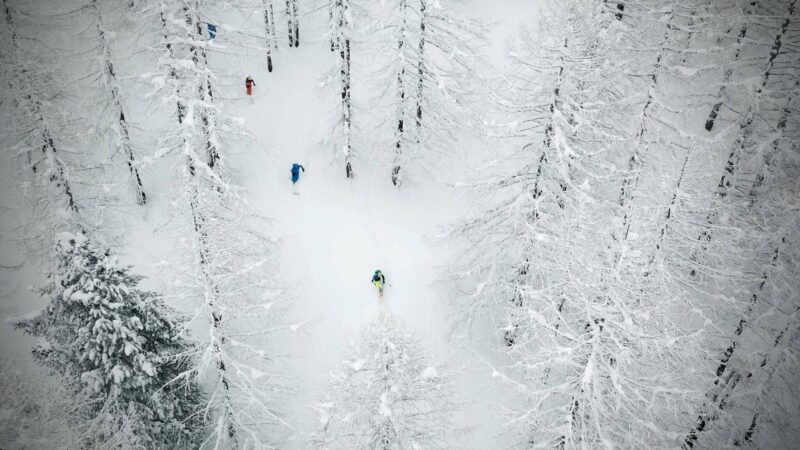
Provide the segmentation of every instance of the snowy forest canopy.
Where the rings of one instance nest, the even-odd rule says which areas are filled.
[[[800,448],[800,99],[800,4],[795,0],[566,0],[546,1],[496,0],[0,0],[3,25],[0,52],[0,132],[2,195],[0,206],[0,380],[0,448],[38,449],[487,448]]]

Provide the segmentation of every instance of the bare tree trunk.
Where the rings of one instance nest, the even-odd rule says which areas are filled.
[[[420,0],[420,37],[418,49],[419,53],[418,68],[417,99],[416,97],[416,140],[419,144],[422,132],[423,100],[424,81],[426,72],[424,63],[425,47],[425,35],[427,18],[426,5],[426,0]]]
[[[772,142],[770,153],[764,156],[764,162],[757,174],[750,189],[750,207],[754,204],[757,197],[757,193],[765,181],[766,171],[771,164],[773,156],[778,153],[781,139],[786,128],[787,123],[792,113],[791,106],[793,103],[795,95],[794,94],[800,86],[800,79],[795,82],[794,86],[790,91],[789,97],[787,98],[785,107],[781,110],[781,114],[775,128],[778,136]]]
[[[548,156],[552,151],[552,136],[554,129],[556,112],[559,105],[565,67],[562,56],[562,64],[558,69],[558,73],[554,85],[552,98],[548,106],[549,116],[546,125],[542,151],[537,164],[537,170],[531,194],[534,201],[538,200],[543,192],[540,186],[544,167],[548,162]],[[511,300],[512,307],[516,310],[521,310],[524,304],[524,296],[522,289],[526,284],[526,278],[530,268],[530,262],[526,259],[517,270],[515,293]],[[517,331],[519,327],[519,320],[512,314],[508,328],[504,333],[504,341],[507,347],[515,345]],[[534,223],[540,218],[538,210],[534,210],[527,217],[530,223]],[[555,202],[563,209],[564,201],[556,194]],[[566,191],[566,183],[560,181],[562,191]],[[565,38],[563,46],[566,50],[568,46],[568,38]]]
[[[219,375],[223,390],[223,413],[228,424],[227,431],[228,437],[233,440],[233,448],[238,448],[236,424],[236,420],[231,398],[229,378],[222,351],[222,347],[225,343],[226,339],[223,327],[223,315],[217,304],[220,293],[211,272],[210,261],[210,251],[208,247],[208,241],[209,237],[205,229],[205,220],[199,208],[199,196],[198,187],[194,186],[191,193],[190,206],[194,228],[198,244],[200,270],[204,281],[204,294],[205,302],[211,314],[212,336],[212,358]],[[190,173],[194,177],[194,162],[187,156],[187,165],[191,168]]]
[[[400,187],[402,183],[401,176],[401,165],[403,153],[404,123],[406,105],[405,68],[402,61],[400,61],[401,66],[397,76],[397,99],[398,103],[397,120],[397,126],[395,134],[395,145],[393,164],[391,175],[391,179],[394,186]],[[402,23],[399,35],[397,48],[398,52],[402,52],[405,44],[407,24],[407,5],[406,0],[400,0],[400,9],[402,16]]]
[[[264,0],[264,11],[265,33],[266,47],[265,45],[267,59],[268,71],[270,74],[273,70],[273,64],[271,52],[273,47],[271,30],[270,17],[270,12],[272,8],[272,0]]]
[[[167,25],[163,10],[161,10],[159,15],[161,23],[162,31],[166,43],[165,45],[169,55],[173,60],[175,56],[174,50],[168,36]],[[185,107],[180,100],[180,93],[178,92],[176,96],[178,99],[176,102],[176,116],[179,124],[183,124],[186,114]],[[170,66],[169,76],[173,81],[177,80],[177,74],[174,66]]]
[[[711,131],[723,103],[723,99],[728,85],[732,77],[734,71],[732,66],[725,71],[718,94],[719,101],[714,104],[705,124],[705,128],[707,131]],[[733,64],[738,60],[741,49],[740,45],[747,32],[747,24],[742,26],[736,41],[737,49],[733,58]]]
[[[346,174],[346,178],[353,178],[353,172],[351,164],[351,132],[352,128],[351,97],[350,48],[350,38],[346,39],[342,56],[343,62],[346,69],[343,74],[344,78],[343,83],[343,90],[342,94],[343,98],[344,116],[346,140],[346,152],[345,156]]]
[[[219,177],[219,171],[217,167],[220,161],[220,156],[216,145],[211,136],[211,130],[213,117],[211,117],[204,106],[200,108],[200,117],[204,136],[208,167]],[[201,103],[213,103],[213,93],[211,81],[207,71],[203,71],[203,79],[198,85],[198,97]],[[197,46],[191,46],[192,59],[196,67],[204,69],[208,67],[208,59],[205,49]],[[197,35],[202,38],[202,24],[198,15],[192,17],[187,14],[187,24],[195,23]],[[194,13],[199,15],[199,1],[195,0],[193,4]],[[217,189],[221,188],[218,183]]]
[[[41,149],[44,160],[48,161],[50,168],[48,181],[65,196],[67,207],[72,213],[77,213],[79,209],[75,201],[72,189],[66,177],[66,170],[58,155],[52,132],[42,110],[42,106],[39,100],[35,98],[36,91],[30,83],[30,77],[24,65],[19,65],[20,72],[14,76],[21,85],[19,90],[23,97],[28,103],[28,108],[37,125],[41,140]],[[3,4],[7,27],[10,31],[13,57],[20,61],[20,50],[18,46],[13,17],[7,0],[3,0]],[[28,153],[27,157],[31,164],[31,169],[34,174],[38,173],[37,163],[34,155]]]
[[[658,243],[656,245],[655,251],[649,260],[646,266],[646,271],[642,274],[646,277],[650,276],[650,272],[658,252],[662,250],[664,239],[669,229],[670,224],[672,220],[673,210],[675,208],[677,200],[686,171],[687,165],[693,151],[694,143],[688,149],[684,158],[672,197],[666,211],[664,221],[659,233]]]
[[[727,159],[714,198],[723,198],[727,196],[734,182],[733,178],[737,175],[739,162],[753,131],[752,129],[756,116],[755,108],[751,106],[744,121],[740,125],[740,134]],[[786,32],[797,1],[793,0],[789,5],[788,11],[789,15],[782,24],[776,35],[773,45],[770,50],[769,57],[760,85],[756,95],[756,99],[760,98],[761,91],[767,84],[775,60],[780,53],[783,36]],[[712,238],[711,227],[715,222],[716,218],[714,213],[709,213],[706,220],[708,225],[702,232],[698,238],[699,243],[709,242]],[[781,120],[777,124],[780,130],[785,126],[785,121]],[[695,272],[693,268],[690,273],[694,276]]]
[[[278,48],[278,41],[276,31],[276,23],[274,14],[274,10],[272,2],[270,1],[268,10],[269,16],[269,31],[271,35],[272,39],[273,47],[276,51]]]
[[[349,31],[352,25],[349,21],[349,0],[334,0],[331,4],[330,14],[331,24],[331,44],[333,49],[338,49],[341,94],[342,122],[344,129],[344,153],[346,176],[349,179],[353,178],[351,142],[352,126],[351,83],[351,43],[349,37]]]
[[[136,160],[129,134],[128,125],[122,104],[117,79],[114,71],[110,49],[103,27],[101,14],[97,6],[97,0],[93,0],[91,4],[95,12],[98,21],[97,26],[98,34],[100,42],[104,65],[104,73],[109,91],[109,95],[117,113],[120,139],[120,144],[126,157],[126,162],[134,182],[137,203],[140,205],[146,204],[147,197],[136,165]]]
[[[754,309],[758,302],[765,285],[769,281],[768,274],[775,266],[780,255],[781,245],[785,242],[784,238],[775,249],[769,265],[762,273],[761,280],[756,290],[752,295],[747,309],[739,321],[731,341],[719,361],[713,386],[707,395],[709,401],[698,416],[696,423],[686,436],[682,445],[684,449],[693,448],[708,424],[719,417],[718,411],[722,411],[727,405],[727,401],[736,386],[743,376],[739,369],[730,365],[731,358],[739,345],[739,339],[751,318]]]
[[[789,319],[786,326],[774,339],[772,347],[764,357],[759,367],[763,369],[766,373],[766,378],[763,382],[760,396],[764,395],[775,373],[786,360],[786,349],[781,349],[780,347],[798,339],[798,313],[800,313],[800,307],[795,307],[795,310],[789,314]],[[758,428],[759,420],[760,416],[759,409],[761,398],[759,397],[751,422],[740,439],[734,440],[733,445],[736,447],[741,447],[751,442],[754,435]],[[781,242],[785,243],[785,236]]]
[[[188,154],[186,158],[187,169],[191,177],[190,181],[192,184],[189,201],[194,230],[198,245],[198,264],[203,279],[204,301],[211,315],[212,358],[223,389],[222,397],[223,407],[221,412],[227,423],[227,435],[233,442],[233,448],[238,448],[238,438],[228,371],[225,363],[222,348],[226,341],[222,312],[217,303],[220,296],[219,288],[215,280],[211,263],[212,258],[209,242],[210,237],[206,228],[206,220],[200,206],[200,188],[196,172],[196,161]],[[216,147],[209,138],[209,129],[210,119],[205,111],[201,111],[201,118],[206,149],[209,160],[207,165],[213,170],[217,164],[218,156]],[[185,4],[183,9],[187,25],[195,21],[198,35],[203,35],[199,19],[199,2],[195,0],[189,9],[190,4]],[[214,101],[210,79],[205,78],[199,81],[197,95],[201,103]],[[204,69],[207,63],[207,57],[204,50],[190,44],[190,51],[195,68]],[[178,121],[181,125],[185,117],[181,112],[180,103]],[[218,189],[207,193],[207,195],[218,195]],[[183,137],[186,145],[187,137]]]
[[[673,2],[666,25],[666,29],[653,68],[653,72],[650,77],[650,82],[646,99],[640,115],[640,124],[636,134],[633,153],[628,162],[627,173],[623,180],[618,202],[623,211],[623,232],[620,238],[623,241],[627,239],[631,225],[630,209],[632,202],[632,196],[637,186],[645,158],[650,148],[649,144],[644,144],[644,150],[640,151],[645,135],[648,131],[649,115],[649,110],[654,101],[653,93],[658,84],[658,75],[663,64],[663,58],[667,50],[668,41],[672,28],[672,22],[675,17],[675,2]]]
[[[733,71],[733,66],[724,72],[722,83],[718,94],[719,100],[713,106],[705,125],[706,131],[711,131],[719,114],[720,109],[723,104],[724,96],[728,85],[732,77]],[[780,50],[782,43],[782,37],[785,33],[789,23],[788,17],[783,24],[780,31],[777,35],[770,53],[768,64],[763,81],[762,87],[766,84],[774,60]],[[737,48],[733,60],[734,65],[738,60],[741,50],[740,46],[747,33],[748,25],[746,23],[742,26],[736,41]],[[746,15],[754,15],[758,6],[758,0],[748,4],[745,10]],[[795,2],[792,2],[789,7],[789,16],[793,14]]]
[[[739,346],[739,339],[750,321],[754,310],[759,301],[765,286],[769,279],[769,274],[776,266],[781,253],[781,248],[786,242],[785,235],[777,244],[772,253],[772,257],[768,266],[763,270],[760,283],[752,294],[747,309],[739,321],[734,331],[731,341],[719,361],[713,386],[707,395],[711,403],[705,405],[694,426],[689,432],[683,443],[683,449],[692,448],[710,421],[717,420],[719,415],[717,411],[723,410],[730,395],[742,377],[740,369],[731,366],[730,361]],[[732,185],[730,179],[738,165],[739,156],[744,147],[744,142],[749,136],[750,127],[754,119],[755,114],[751,112],[747,120],[743,125],[747,130],[740,137],[726,163],[725,171],[718,187],[717,196],[725,196]],[[754,205],[757,188],[763,181],[763,176],[758,175],[754,181],[750,191],[751,197],[748,203],[749,208]],[[785,126],[790,113],[789,106],[791,98],[783,110],[776,128],[781,131]],[[748,442],[755,431],[758,416],[756,412],[750,427],[745,433],[743,439]],[[705,229],[699,239],[711,240],[711,235],[710,229]],[[708,221],[711,225],[714,216],[709,215]],[[770,163],[765,160],[765,167]],[[766,365],[766,358],[761,366]],[[773,146],[779,145],[775,140]],[[779,334],[776,345],[781,336]],[[694,275],[694,270],[690,273]]]
[[[763,87],[765,87],[771,74],[772,69],[774,65],[775,60],[780,53],[783,43],[782,41],[792,20],[792,16],[794,15],[797,0],[792,0],[788,8],[788,12],[786,17],[782,23],[780,28],[774,40],[772,48],[771,48],[767,65],[762,81],[761,86],[758,90],[759,95],[762,91]]]
[[[294,32],[294,46],[298,48],[300,43],[299,22],[298,11],[297,0],[292,0],[292,8],[293,6],[292,12]]]
[[[292,9],[291,0],[286,0],[286,10],[288,29],[289,46],[290,48],[294,46],[294,31]]]
[[[328,6],[330,41],[330,48],[331,52],[335,52],[337,46],[335,40],[336,39],[335,34],[334,11],[338,4],[338,0],[329,0]]]

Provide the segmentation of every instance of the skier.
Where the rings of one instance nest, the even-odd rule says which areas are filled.
[[[385,275],[383,274],[381,270],[377,269],[374,273],[372,277],[372,282],[378,290],[380,300],[383,300],[383,292],[386,281]]]
[[[249,96],[251,96],[253,91],[253,87],[255,86],[255,82],[251,76],[248,76],[245,81],[246,93]]]
[[[295,195],[300,195],[297,191],[296,184],[299,181],[301,169],[304,173],[305,171],[304,167],[300,164],[294,163],[291,169],[291,180],[293,184],[293,190]]]

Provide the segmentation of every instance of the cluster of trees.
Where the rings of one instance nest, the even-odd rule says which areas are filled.
[[[284,296],[275,272],[276,242],[263,234],[269,223],[250,209],[226,164],[226,153],[251,138],[219,100],[225,86],[218,78],[226,75],[216,56],[232,52],[225,39],[245,49],[266,49],[267,69],[272,72],[274,51],[278,49],[276,6],[273,1],[229,5],[244,11],[263,9],[263,37],[257,38],[241,30],[219,29],[209,21],[218,11],[213,3],[191,0],[173,2],[78,0],[58,4],[4,0],[3,85],[4,142],[22,188],[19,204],[22,240],[38,262],[46,263],[48,282],[39,292],[49,303],[38,314],[16,321],[16,327],[38,338],[36,359],[64,379],[64,387],[76,402],[66,419],[81,447],[160,447],[259,448],[274,445],[292,426],[281,417],[281,401],[286,391],[271,344],[282,329],[280,306]],[[401,169],[428,145],[433,151],[449,139],[444,128],[455,123],[472,54],[468,43],[479,36],[471,22],[455,19],[439,5],[401,1],[390,4],[380,27],[369,25],[394,56],[385,70],[395,99],[392,181],[399,186]],[[169,175],[170,220],[166,229],[173,242],[172,260],[165,263],[173,281],[161,295],[138,287],[142,279],[113,256],[126,245],[124,217],[138,209],[153,209],[152,200],[162,194],[151,186],[147,172],[153,168]],[[354,7],[349,0],[330,1],[330,43],[337,63],[346,176],[353,178],[351,50],[354,37]],[[392,367],[405,365],[395,386],[444,394],[444,378],[434,373],[404,380],[418,368],[420,355],[406,355],[409,338],[385,319],[378,337],[384,347],[402,343]],[[420,416],[391,403],[393,414],[380,426],[400,441],[445,445],[423,418],[436,415],[431,398],[419,395],[429,412]],[[299,1],[285,1],[289,47],[299,47]],[[158,129],[139,127],[154,112],[160,118]],[[131,87],[148,91],[144,102],[130,96]],[[460,30],[472,32],[462,40]]]
[[[197,0],[165,3],[145,1],[117,2],[93,0],[60,3],[3,1],[4,43],[2,58],[4,133],[4,156],[13,158],[21,191],[19,205],[22,240],[38,262],[46,263],[48,283],[40,290],[48,305],[33,316],[17,320],[14,325],[37,338],[36,359],[61,377],[73,401],[66,420],[82,448],[261,448],[273,445],[290,426],[281,416],[279,399],[285,390],[269,344],[281,329],[281,288],[275,274],[276,242],[264,233],[269,225],[249,208],[243,194],[224,164],[226,152],[249,136],[216,100],[218,70],[212,66],[216,48],[210,44],[205,9],[213,7]],[[142,278],[117,262],[113,249],[126,245],[122,222],[133,209],[149,207],[152,192],[142,171],[153,165],[171,169],[169,234],[175,238],[170,266],[174,286],[161,295],[139,288]],[[134,76],[149,80],[149,98],[167,99],[151,107],[175,112],[164,116],[163,128],[137,137],[137,126],[128,109],[135,102],[119,79]],[[158,72],[119,75],[128,47],[154,50],[141,57]],[[296,4],[293,10],[293,46],[299,45]],[[151,145],[160,149],[143,157],[143,147]],[[181,312],[165,305],[165,297]]]
[[[796,0],[726,0],[719,2],[560,0],[548,4],[539,27],[522,32],[511,53],[512,70],[492,82],[498,115],[511,118],[495,131],[510,142],[506,159],[493,155],[492,173],[471,186],[486,207],[455,230],[467,244],[457,272],[459,325],[495,329],[502,361],[494,373],[515,393],[510,419],[523,447],[787,447],[800,440],[797,354],[800,346],[800,245],[798,119],[800,40]],[[262,448],[278,444],[291,427],[280,414],[287,389],[276,362],[275,335],[283,330],[280,308],[284,294],[275,272],[276,242],[263,234],[268,222],[250,209],[225,160],[232,149],[250,138],[222,103],[218,53],[235,51],[209,41],[211,1],[78,0],[61,3],[2,0],[4,46],[0,50],[4,156],[14,160],[19,191],[20,236],[33,257],[48,264],[44,310],[15,324],[38,339],[34,357],[61,378],[73,405],[67,420],[80,447]],[[335,134],[348,179],[355,176],[358,160],[352,101],[354,64],[362,38],[378,43],[380,92],[387,99],[387,177],[399,187],[412,167],[423,173],[440,152],[450,151],[475,127],[476,50],[482,27],[451,14],[444,1],[396,0],[367,5],[353,0],[329,0],[327,9],[338,106]],[[315,442],[319,447],[451,448],[452,378],[433,366],[415,338],[385,315],[369,326],[331,381],[333,397],[320,404],[324,425]],[[169,171],[171,260],[165,265],[174,281],[162,295],[140,288],[141,279],[113,255],[124,246],[124,213],[150,207],[155,196],[145,170],[152,166]],[[265,51],[270,72],[280,29],[287,30],[289,48],[300,45],[298,0],[256,4],[264,35],[231,34]],[[158,129],[140,134],[125,80],[149,80],[151,111],[167,111]],[[128,58],[143,58],[152,73],[123,73]],[[285,6],[286,21],[279,27],[275,9]],[[254,5],[234,2],[227,6],[252,11]]]
[[[516,146],[492,177],[471,186],[490,206],[458,227],[457,233],[469,243],[457,275],[459,323],[494,328],[504,355],[499,377],[518,393],[512,421],[524,447],[610,447],[631,448],[755,446],[761,448],[783,447],[799,441],[798,406],[786,392],[797,393],[798,281],[799,235],[797,117],[799,27],[794,0],[703,2],[581,2],[553,1],[539,29],[522,33],[511,54],[517,66],[505,79],[497,102],[503,113],[516,116],[502,130]]]
[[[475,125],[475,115],[471,109],[480,84],[476,73],[478,56],[477,47],[483,40],[483,27],[478,23],[455,14],[442,2],[399,0],[378,4],[349,0],[329,0],[329,30],[330,47],[337,57],[331,75],[341,99],[334,128],[334,148],[341,149],[346,178],[354,178],[353,161],[356,154],[353,150],[353,66],[351,57],[357,42],[364,55],[355,59],[372,59],[379,68],[369,75],[379,83],[368,87],[378,93],[379,99],[363,100],[373,112],[387,110],[388,115],[381,125],[380,136],[387,135],[389,139],[382,139],[374,133],[362,140],[366,142],[381,142],[380,147],[390,146],[390,179],[394,186],[401,187],[403,174],[411,168],[418,173],[426,173],[440,156],[449,154]]]

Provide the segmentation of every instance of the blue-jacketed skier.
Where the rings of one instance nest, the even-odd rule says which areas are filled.
[[[293,187],[296,194],[296,185],[300,178],[300,173],[305,171],[304,167],[300,164],[296,163],[294,163],[291,169],[291,180],[293,184]]]
[[[291,169],[291,173],[292,177],[291,178],[292,182],[296,184],[299,181],[301,169],[304,173],[305,169],[304,168],[301,164],[295,163],[294,163]]]

